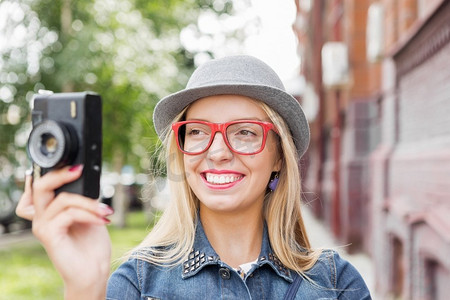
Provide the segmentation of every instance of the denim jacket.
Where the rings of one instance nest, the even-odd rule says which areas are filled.
[[[201,222],[198,222],[193,249],[186,261],[174,267],[160,267],[138,259],[130,259],[119,267],[110,277],[107,290],[107,299],[143,299],[147,300],[156,299],[247,299],[283,299],[294,279],[294,272],[283,265],[272,251],[266,226],[264,230],[261,252],[256,262],[243,278],[239,275],[237,271],[222,261],[210,244],[204,232]],[[295,299],[371,299],[368,289],[363,279],[356,269],[348,262],[341,258],[337,252],[330,250],[324,250],[319,259],[312,268],[305,273],[310,280],[302,277]]]

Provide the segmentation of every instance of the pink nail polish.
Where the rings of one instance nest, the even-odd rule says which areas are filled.
[[[104,222],[104,224],[110,224],[111,222],[112,221],[105,217],[102,218]]]
[[[69,172],[76,172],[82,170],[83,166],[84,165],[79,164],[81,165],[76,165],[71,167],[69,170]]]
[[[99,204],[98,202],[98,210],[101,215],[106,216],[112,215],[114,213],[114,209],[109,206],[105,204],[100,202]]]

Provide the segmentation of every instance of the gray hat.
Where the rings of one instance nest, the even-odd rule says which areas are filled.
[[[267,64],[251,56],[231,56],[213,60],[203,64],[194,71],[185,89],[165,97],[159,101],[154,110],[153,120],[156,132],[160,136],[178,114],[187,106],[198,99],[214,95],[233,94],[246,96],[263,102],[276,111],[286,122],[290,129],[299,157],[305,153],[308,147],[310,138],[309,126],[301,106],[295,98],[287,93],[279,77]]]

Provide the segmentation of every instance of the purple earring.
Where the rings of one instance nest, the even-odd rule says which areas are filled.
[[[272,191],[274,191],[276,188],[278,184],[279,179],[278,174],[278,172],[271,181],[270,179],[270,181],[268,185],[269,189]]]

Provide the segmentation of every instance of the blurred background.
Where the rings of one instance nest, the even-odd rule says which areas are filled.
[[[49,90],[54,92],[95,91],[103,97],[103,164],[102,193],[107,202],[118,199],[118,206],[127,206],[140,186],[149,181],[146,177],[155,167],[155,155],[159,145],[152,123],[153,107],[160,98],[183,88],[194,68],[211,58],[240,53],[253,53],[270,63],[284,79],[298,74],[298,61],[295,36],[291,28],[295,15],[295,3],[287,0],[276,6],[267,1],[196,0],[186,1],[106,1],[69,1],[24,0],[0,2],[0,185],[1,191],[0,218],[5,230],[9,230],[9,225],[14,219],[14,209],[22,189],[24,173],[30,165],[25,148],[31,128],[30,115],[34,94],[41,90]]]
[[[92,90],[103,97],[103,141],[102,200],[112,204],[116,210],[114,225],[110,230],[114,241],[120,230],[134,230],[138,222],[140,230],[129,243],[115,242],[125,248],[136,244],[164,207],[167,196],[164,172],[155,173],[151,170],[162,170],[155,161],[159,144],[152,123],[152,109],[159,98],[183,88],[195,67],[213,58],[233,54],[249,54],[259,57],[273,67],[285,83],[286,89],[299,100],[311,125],[312,138],[311,145],[300,166],[303,174],[304,198],[310,233],[315,245],[343,245],[348,258],[359,268],[377,299],[446,299],[450,289],[450,66],[450,0],[240,0],[168,0],[160,1],[124,0],[59,0],[2,0],[0,4],[0,224],[0,243],[28,231],[30,224],[16,217],[14,210],[23,189],[24,172],[30,165],[25,148],[31,127],[30,116],[33,95],[42,89],[60,92]],[[18,249],[5,242],[5,248],[0,253],[1,263],[14,260],[11,251]],[[15,278],[11,273],[0,277],[0,291],[13,283],[1,285],[2,280]],[[21,255],[37,257],[41,250],[26,252]],[[49,299],[51,293],[35,294],[35,296]],[[10,298],[19,299],[20,292],[12,293]],[[31,264],[16,257],[23,265]]]

